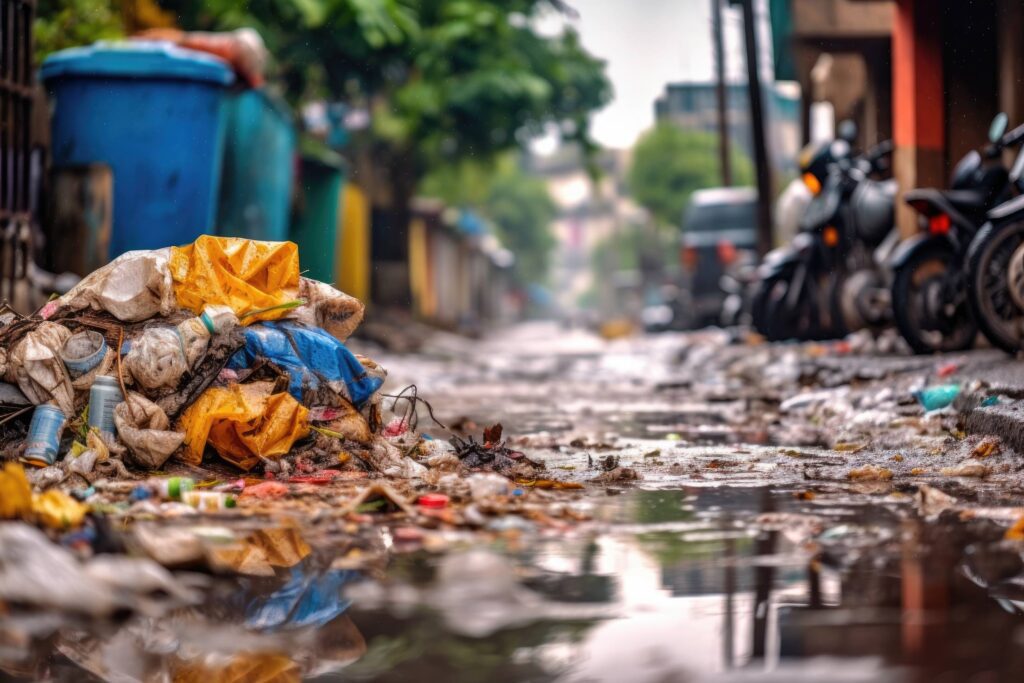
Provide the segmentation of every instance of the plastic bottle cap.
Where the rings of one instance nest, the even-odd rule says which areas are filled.
[[[418,498],[417,503],[419,506],[430,509],[441,509],[447,507],[449,500],[449,496],[442,494],[424,494]]]

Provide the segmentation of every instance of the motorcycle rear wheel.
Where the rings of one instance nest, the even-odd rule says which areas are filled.
[[[974,316],[980,329],[993,345],[1011,354],[1018,352],[1024,345],[1024,310],[1016,302],[1009,289],[1009,265],[1016,251],[1024,245],[1024,221],[998,227],[990,224],[983,227],[972,242],[967,256],[968,276],[968,296]]]
[[[964,300],[958,305],[945,301],[945,292],[949,291],[948,280],[951,270],[957,267],[954,251],[947,249],[930,248],[921,250],[911,256],[895,273],[892,288],[893,311],[897,329],[914,352],[921,355],[966,350],[973,346],[978,330],[969,302]],[[944,309],[950,305],[956,306],[949,315]]]

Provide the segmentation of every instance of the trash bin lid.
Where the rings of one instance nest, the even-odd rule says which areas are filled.
[[[161,41],[127,41],[115,42],[101,41],[89,46],[66,49],[52,55],[44,61],[40,73],[43,81],[65,76],[100,76],[134,78],[181,79],[211,82],[227,86],[234,81],[233,71],[224,61],[210,54],[178,47],[172,43]]]

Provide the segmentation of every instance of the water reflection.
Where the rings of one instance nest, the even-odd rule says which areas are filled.
[[[1024,566],[1019,545],[1000,540],[1003,528],[980,520],[921,522],[904,502],[878,506],[877,498],[824,503],[766,487],[692,487],[673,490],[635,490],[601,500],[596,524],[565,535],[498,534],[487,545],[457,541],[444,552],[394,552],[387,566],[366,574],[340,568],[320,549],[266,576],[214,581],[202,605],[100,623],[74,618],[57,623],[28,650],[13,638],[16,613],[0,614],[0,671],[11,680],[228,681],[370,680],[521,681],[620,681],[767,680],[917,681],[1016,680],[1024,664],[1024,625],[1021,620]]]

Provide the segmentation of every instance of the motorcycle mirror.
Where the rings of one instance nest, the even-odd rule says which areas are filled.
[[[837,130],[837,137],[851,144],[855,142],[858,132],[857,124],[853,121],[848,119],[839,123]]]
[[[992,120],[988,134],[989,141],[994,144],[998,142],[1003,136],[1005,134],[1008,123],[1008,115],[1004,112],[1000,112]]]
[[[844,139],[837,139],[831,143],[830,149],[830,153],[833,159],[838,161],[838,160],[846,158],[850,153],[850,144]]]

